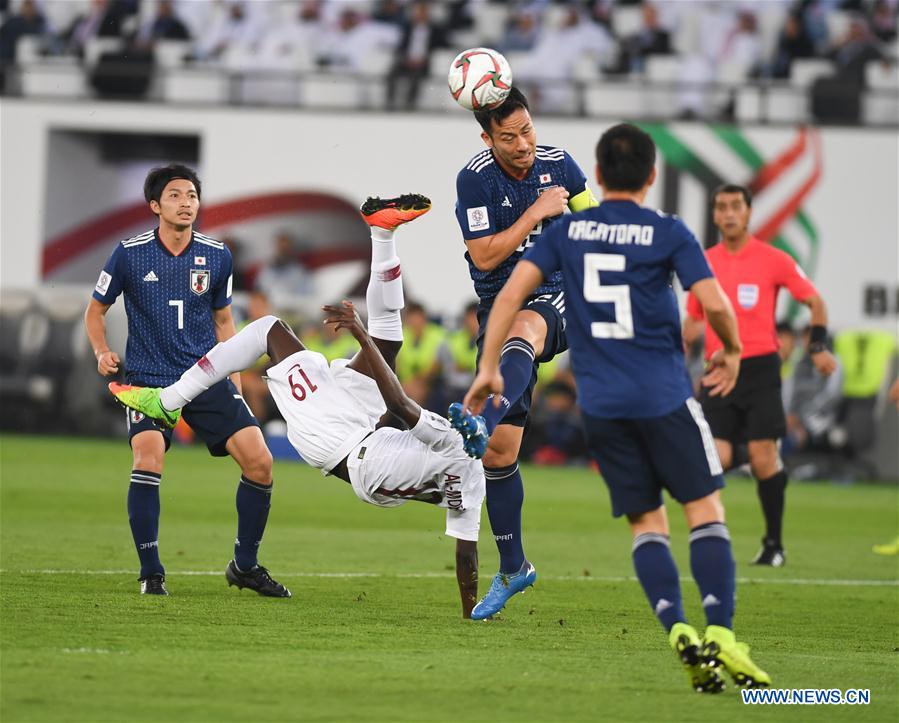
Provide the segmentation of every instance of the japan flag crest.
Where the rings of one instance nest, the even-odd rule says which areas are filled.
[[[191,291],[199,296],[203,294],[209,289],[210,275],[210,271],[205,269],[191,269],[190,274],[190,283]]]

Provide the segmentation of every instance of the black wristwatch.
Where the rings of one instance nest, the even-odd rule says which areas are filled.
[[[821,352],[828,351],[827,346],[825,342],[811,342],[808,346],[808,354],[813,355]]]

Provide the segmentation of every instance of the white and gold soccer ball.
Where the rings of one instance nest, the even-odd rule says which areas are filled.
[[[501,104],[509,94],[512,86],[512,69],[503,55],[490,48],[479,47],[466,50],[458,54],[452,62],[448,76],[448,84],[452,96],[463,108],[473,111],[489,110]]]

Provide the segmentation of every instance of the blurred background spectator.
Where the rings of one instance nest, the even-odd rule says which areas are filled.
[[[393,63],[388,75],[387,84],[387,109],[401,108],[410,110],[415,106],[418,96],[420,84],[429,73],[429,59],[434,49],[445,45],[443,29],[436,24],[431,16],[430,3],[418,0],[409,6],[408,17],[402,22],[400,40],[395,52]],[[398,94],[403,96],[398,100]]]
[[[282,230],[276,235],[274,252],[272,258],[259,272],[255,280],[254,289],[268,295],[274,305],[279,307],[296,305],[312,292],[311,276],[298,257],[298,248],[294,239],[288,231]]]
[[[645,59],[651,55],[666,55],[673,52],[671,45],[670,34],[669,30],[661,25],[658,9],[653,3],[645,2],[641,5],[641,27],[637,32],[622,39],[619,57],[616,66],[612,69],[618,72],[643,72],[645,65]]]
[[[35,0],[23,0],[16,13],[10,14],[0,27],[0,62],[12,62],[15,58],[15,49],[20,38],[24,36],[34,36],[43,37],[49,32],[49,26],[45,16],[40,10]]]
[[[398,377],[409,397],[421,405],[429,408],[433,408],[429,400],[440,371],[440,350],[445,334],[444,328],[430,320],[424,307],[419,302],[407,301],[403,314],[403,348],[397,358],[396,369]]]
[[[439,351],[439,359],[442,372],[441,385],[444,391],[444,403],[435,408],[441,409],[453,401],[461,400],[468,389],[475,375],[477,354],[477,342],[479,327],[477,316],[477,302],[471,302],[465,307],[460,328],[447,335]]]
[[[262,356],[254,366],[240,373],[241,385],[241,392],[248,406],[259,422],[264,425],[273,415],[273,406],[267,385],[263,378],[264,371],[270,363],[267,356]],[[246,317],[238,326],[238,330],[243,328],[249,323],[272,313],[268,298],[264,292],[256,290],[250,293],[247,300]]]

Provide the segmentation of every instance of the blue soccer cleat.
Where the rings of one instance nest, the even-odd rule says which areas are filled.
[[[509,599],[514,595],[533,585],[537,578],[537,574],[533,565],[526,559],[518,573],[511,574],[497,573],[493,580],[490,590],[474,608],[471,615],[471,620],[481,620],[490,618],[504,608]]]
[[[463,439],[463,447],[466,454],[475,459],[481,459],[486,452],[489,439],[484,418],[479,415],[473,415],[465,411],[461,403],[455,402],[449,406],[447,417],[452,427],[459,432]]]

